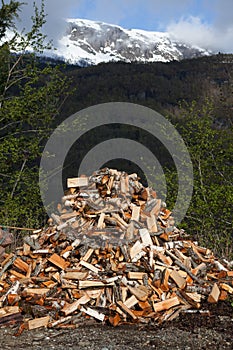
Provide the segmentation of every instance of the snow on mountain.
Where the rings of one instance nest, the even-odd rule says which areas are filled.
[[[174,60],[181,60],[187,58],[191,58],[210,54],[209,50],[193,46],[189,46],[175,39],[172,34],[160,32],[153,32],[142,30],[132,29],[128,30],[116,25],[99,22],[83,19],[67,19],[67,29],[65,35],[58,41],[57,50],[52,52],[52,57],[62,59],[71,64],[90,65],[95,65],[102,62],[118,61],[133,62],[157,62],[155,61],[168,62]],[[51,56],[51,51],[46,54]]]

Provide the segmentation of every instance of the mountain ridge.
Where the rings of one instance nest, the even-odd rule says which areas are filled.
[[[68,63],[83,66],[94,65],[105,62],[115,62],[120,61],[129,63],[134,62],[146,63],[149,62],[169,62],[174,60],[178,61],[189,58],[193,58],[213,54],[209,50],[192,45],[188,45],[174,38],[172,33],[147,31],[139,29],[126,29],[120,26],[97,21],[82,19],[73,19],[71,18],[67,20],[67,28],[65,33],[58,41],[58,46],[56,50],[45,52],[45,55],[57,59],[61,59]]]

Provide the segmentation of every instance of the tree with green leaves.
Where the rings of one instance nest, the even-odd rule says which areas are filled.
[[[216,112],[211,102],[207,100],[205,104],[200,108],[195,101],[189,106],[186,104],[181,107],[183,118],[177,123],[177,127],[183,138],[188,148],[192,161],[194,172],[194,184],[193,197],[187,214],[183,224],[187,231],[197,238],[200,243],[207,244],[215,250],[220,255],[231,257],[233,256],[233,224],[232,220],[233,204],[233,161],[232,157],[233,151],[233,132],[232,128],[215,128],[213,121],[217,117]],[[170,186],[172,186],[172,181],[170,181]]]
[[[0,22],[1,26],[0,35],[0,189],[0,225],[12,225],[28,227],[35,227],[41,225],[45,216],[44,210],[41,202],[38,181],[38,170],[40,157],[45,143],[52,129],[61,108],[69,93],[69,82],[58,67],[41,64],[37,56],[42,54],[45,49],[51,48],[51,44],[42,32],[42,28],[46,21],[46,17],[43,0],[40,10],[34,3],[34,13],[32,20],[31,30],[27,32],[23,31],[19,33],[15,27],[15,21],[20,15],[20,10],[23,4],[17,1],[12,0],[7,4],[2,0],[2,6],[0,10]]]

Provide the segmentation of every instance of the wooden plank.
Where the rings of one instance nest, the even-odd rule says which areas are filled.
[[[231,294],[233,294],[233,287],[232,287],[225,283],[221,283],[220,285],[221,289],[222,289],[226,291]]]
[[[135,320],[137,319],[137,318],[131,310],[121,301],[117,301],[117,303],[123,311],[124,311],[128,314]]]
[[[126,179],[123,177],[121,177],[120,182],[120,189],[122,194],[126,194],[127,190],[127,188]]]
[[[180,304],[180,301],[178,297],[176,296],[177,297],[170,298],[163,301],[157,302],[153,302],[153,308],[155,312],[159,312],[161,311],[170,309],[172,307],[176,306]]]
[[[67,181],[67,188],[72,188],[79,187],[88,186],[89,180],[88,182],[88,177],[79,177],[75,178],[68,178]]]
[[[62,258],[67,259],[71,253],[71,252],[73,249],[74,248],[70,245],[68,246],[60,253],[61,257],[64,257]]]
[[[78,285],[79,287],[79,289],[87,288],[98,287],[103,287],[114,286],[115,284],[114,282],[106,283],[103,282],[98,280],[80,280]]]
[[[134,227],[134,223],[132,222],[130,222],[126,231],[126,238],[128,241],[133,240],[134,236],[135,229]]]
[[[132,296],[125,300],[124,305],[130,309],[131,308],[137,304],[138,304],[139,300],[133,295]]]
[[[55,252],[49,259],[48,257],[48,261],[50,261],[50,262],[63,270],[65,270],[70,264],[69,262],[62,258],[58,255]]]
[[[213,287],[210,294],[209,295],[207,301],[210,303],[217,303],[219,299],[220,293],[220,291],[217,284],[215,283],[213,286]]]
[[[201,294],[199,294],[196,292],[192,293],[186,293],[188,296],[189,297],[195,301],[195,302],[200,303],[202,298]]]
[[[13,265],[17,267],[20,270],[24,272],[27,272],[29,267],[29,266],[26,262],[19,258],[18,258],[14,261]]]
[[[21,312],[17,312],[19,313],[10,314],[12,315],[4,316],[0,317],[0,326],[8,327],[7,326],[13,327],[12,326],[12,325],[17,324],[22,324],[23,318],[23,314],[22,316]]]
[[[229,277],[233,277],[233,271],[227,271],[227,276]]]
[[[15,281],[5,294],[0,297],[0,306],[1,308],[3,304],[9,294],[17,294],[20,287],[20,285],[19,281]]]
[[[21,299],[19,295],[17,294],[9,294],[8,293],[7,298],[8,305],[18,305],[15,303],[19,303],[17,302]]]
[[[57,284],[56,282],[49,280],[51,281],[47,281],[43,282],[43,285],[48,288],[50,289],[54,288]]]
[[[72,242],[71,247],[72,245],[73,249],[77,248],[80,244],[82,240],[80,239],[76,239]]]
[[[16,271],[11,269],[10,271],[9,269],[9,273],[18,278],[18,279],[22,279],[26,277],[26,275],[24,275]]]
[[[141,241],[137,240],[134,245],[130,248],[130,255],[131,259],[132,259],[142,251],[143,247],[143,245],[139,242]]]
[[[199,309],[201,305],[200,303],[201,299],[201,295],[196,293],[186,293],[185,291],[181,290],[177,290],[176,293],[177,295],[180,299],[183,302],[187,305],[191,307],[193,307]]]
[[[71,304],[66,304],[61,310],[65,315],[66,316],[73,313],[78,309],[80,305],[83,305],[89,302],[90,301],[90,297],[86,295],[83,295],[82,297]]]
[[[180,289],[184,289],[186,285],[186,280],[180,275],[178,271],[174,270],[170,273],[170,276],[174,281]]]
[[[53,322],[50,322],[48,325],[48,327],[53,328],[51,327],[56,327],[56,326],[68,321],[72,319],[72,316],[69,316],[61,318],[60,319]]]
[[[28,236],[24,237],[24,239],[25,243],[35,250],[41,249],[41,247],[39,243],[37,242],[39,241],[34,240],[32,236],[31,237]]]
[[[2,308],[0,308],[0,317],[7,316],[21,312],[20,311],[19,306],[6,306]]]
[[[79,260],[86,261],[90,260],[89,259],[92,255],[94,251],[94,249],[90,248],[89,248],[85,255]]]
[[[144,302],[139,301],[138,304],[142,310],[146,309],[151,308],[151,306],[149,302],[148,301]]]
[[[101,271],[100,269],[85,261],[81,260],[80,262],[80,266],[81,265],[86,268],[92,271],[97,274]]]
[[[146,252],[144,251],[139,252],[135,257],[134,255],[134,258],[132,260],[133,263],[135,263],[139,260],[144,256],[146,255]]]
[[[143,272],[128,272],[127,278],[128,277],[130,279],[142,280],[143,278],[146,274]]]
[[[225,290],[221,290],[220,294],[219,299],[220,300],[224,301],[225,300],[228,298],[228,294]]]
[[[58,282],[61,283],[60,274],[59,272],[54,272],[56,273],[53,273],[51,277],[53,277],[51,278]]]
[[[30,330],[42,327],[47,327],[50,319],[50,316],[44,316],[46,317],[37,318],[28,321],[28,329]]]
[[[150,215],[155,215],[156,218],[159,214],[161,207],[161,203],[162,203],[161,199],[157,199],[156,203],[150,212]]]
[[[138,221],[139,221],[140,213],[140,208],[141,210],[140,206],[139,206],[132,204],[131,205],[132,212],[131,219],[131,220]]]
[[[8,254],[5,254],[6,257],[5,258],[1,264],[0,264],[3,268],[14,256],[14,254],[12,253]],[[16,257],[15,258],[16,260]]]
[[[105,315],[103,313],[99,313],[99,312],[88,307],[88,308],[81,307],[80,310],[81,311],[92,317],[93,317],[103,322],[105,318]]]
[[[28,246],[28,244],[24,242],[23,247],[23,255],[25,255],[26,256],[30,254],[30,250],[31,248],[29,244]]]
[[[50,289],[48,288],[25,288],[24,291],[28,294],[32,294],[43,295],[50,291]]]
[[[173,260],[168,256],[165,255],[165,254],[157,252],[156,254],[159,259],[165,264],[169,266],[173,264]]]
[[[163,270],[162,274],[161,285],[160,287],[162,291],[169,291],[170,288],[169,287],[168,283],[171,272],[172,271],[168,269],[164,269],[166,270]]]
[[[114,176],[111,176],[109,179],[108,183],[107,184],[107,189],[108,187],[107,194],[110,195],[111,193],[112,188],[114,181]]]
[[[50,252],[50,250],[48,249],[38,249],[40,250],[35,250],[31,253],[34,254],[39,254],[40,255],[45,254],[49,254]]]
[[[70,272],[66,272],[63,277],[65,279],[77,280],[81,280],[85,279],[88,275],[88,272],[83,272],[79,271],[81,272],[75,271],[68,271]]]
[[[148,217],[147,218],[147,227],[150,232],[158,232],[157,224],[156,220],[155,215],[151,214],[153,215],[151,215]]]
[[[128,286],[128,288],[133,295],[139,300],[142,301],[146,301],[148,298],[148,291],[146,287],[144,286],[134,287]]]
[[[125,302],[127,298],[127,294],[128,288],[126,286],[122,286],[121,289],[121,291],[122,301]]]
[[[102,293],[103,293],[104,289],[102,288],[100,289],[89,289],[85,290],[86,295],[90,297],[91,299],[95,299],[99,298]]]
[[[2,276],[9,267],[10,266],[11,266],[16,259],[18,257],[14,256],[13,257],[10,253],[9,259],[8,261],[8,257],[3,261],[2,265],[3,267],[1,271],[0,272],[0,277],[2,277]]]
[[[144,228],[145,229],[140,229],[139,232],[142,242],[144,246],[152,246],[153,244],[151,237],[148,230]]]
[[[97,224],[97,228],[102,229],[105,227],[104,221],[105,217],[105,213],[101,213],[99,217],[98,223]]]
[[[128,228],[128,224],[121,218],[119,214],[113,213],[111,213],[112,217],[116,219],[120,227],[122,227],[122,229],[124,229]]]

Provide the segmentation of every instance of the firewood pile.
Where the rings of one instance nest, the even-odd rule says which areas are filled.
[[[115,326],[127,323],[159,323],[176,318],[182,312],[207,312],[202,306],[205,302],[214,303],[227,299],[228,295],[233,293],[233,277],[232,264],[224,260],[220,261],[213,254],[210,249],[202,247],[188,237],[184,231],[176,228],[172,214],[152,189],[143,187],[135,173],[130,175],[111,169],[102,169],[89,177],[83,176],[67,180],[67,191],[62,199],[62,204],[58,206],[58,213],[51,215],[46,228],[33,231],[30,235],[25,236],[22,245],[13,252],[7,253],[5,241],[10,241],[7,234],[0,235],[0,244],[4,247],[0,259],[0,326],[18,325],[17,335],[25,329],[30,330],[41,327],[74,328],[89,318]]]

